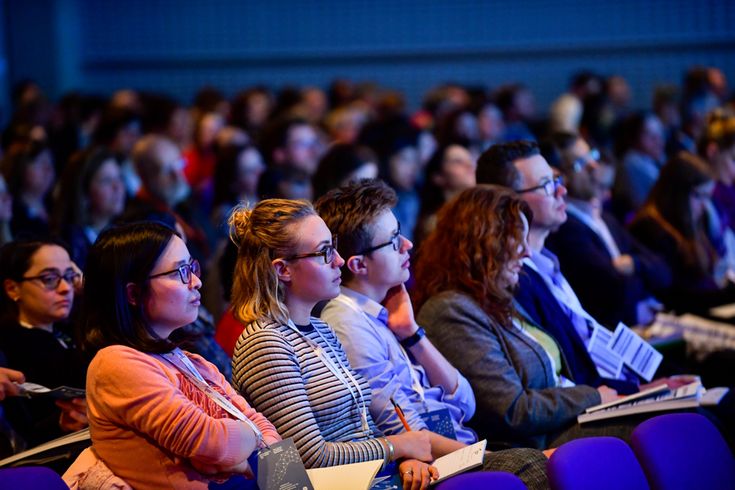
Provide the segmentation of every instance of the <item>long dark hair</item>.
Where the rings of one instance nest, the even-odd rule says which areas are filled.
[[[632,227],[639,219],[650,218],[655,221],[675,239],[679,248],[692,264],[697,264],[705,273],[711,269],[712,253],[707,247],[709,241],[706,236],[704,220],[694,218],[689,198],[696,187],[714,180],[714,176],[706,161],[693,154],[682,151],[675,155],[662,167],[659,177],[649,195],[646,202],[634,220]]]
[[[88,200],[90,188],[94,177],[103,164],[110,160],[119,165],[118,161],[113,153],[103,147],[93,147],[73,155],[68,165],[64,170],[61,180],[60,193],[56,202],[54,218],[54,223],[57,233],[63,233],[69,225],[83,226],[89,224],[89,204]]]
[[[143,314],[143,300],[134,305],[129,303],[127,293],[127,283],[139,285],[141,298],[145,298],[149,291],[149,276],[162,253],[176,233],[173,229],[156,222],[138,222],[112,227],[103,231],[91,249],[88,257],[85,277],[80,338],[83,349],[91,353],[104,347],[116,344],[125,345],[141,351],[158,353],[170,351],[175,345],[168,340],[158,338],[150,328]]]

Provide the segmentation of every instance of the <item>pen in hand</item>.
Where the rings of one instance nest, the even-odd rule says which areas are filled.
[[[411,431],[411,429],[405,417],[405,415],[403,411],[400,407],[394,400],[391,396],[390,400],[394,407],[394,409],[406,431]]]

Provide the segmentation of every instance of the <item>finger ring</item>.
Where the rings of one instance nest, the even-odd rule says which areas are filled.
[[[411,469],[408,470],[403,472],[402,475],[413,475],[413,470]]]

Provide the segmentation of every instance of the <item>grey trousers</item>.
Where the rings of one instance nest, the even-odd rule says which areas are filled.
[[[486,453],[485,463],[483,469],[486,471],[499,471],[512,473],[519,477],[530,490],[546,490],[549,488],[546,471],[547,459],[545,455],[540,451],[536,449],[526,448],[514,448]]]

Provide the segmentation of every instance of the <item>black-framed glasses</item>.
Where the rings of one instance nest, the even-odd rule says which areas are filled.
[[[20,281],[39,280],[45,289],[51,291],[57,289],[62,279],[64,280],[73,287],[76,287],[80,284],[82,276],[77,272],[70,270],[63,274],[53,271],[45,272],[36,276],[28,277],[22,277]]]
[[[372,252],[387,246],[392,245],[394,251],[398,251],[402,243],[401,226],[398,221],[397,230],[392,236],[390,240],[384,243],[376,245],[372,247],[366,249],[359,252],[358,255],[364,255]]]
[[[554,196],[559,188],[563,185],[563,178],[560,176],[558,176],[553,179],[547,181],[542,184],[529,188],[516,191],[517,194],[521,194],[536,191],[542,188],[547,196]]]
[[[335,260],[337,253],[337,236],[333,236],[331,244],[327,245],[319,251],[315,252],[294,255],[282,258],[285,260],[293,260],[312,257],[323,257],[325,264],[331,264]]]
[[[172,274],[178,272],[180,279],[182,283],[188,285],[194,274],[197,278],[201,277],[201,267],[198,260],[194,259],[190,263],[184,264],[175,269],[155,274],[148,277],[150,279]]]
[[[572,169],[574,173],[578,173],[582,170],[593,161],[595,162],[599,162],[601,156],[599,150],[593,148],[585,155],[577,158],[573,161],[572,165]]]

